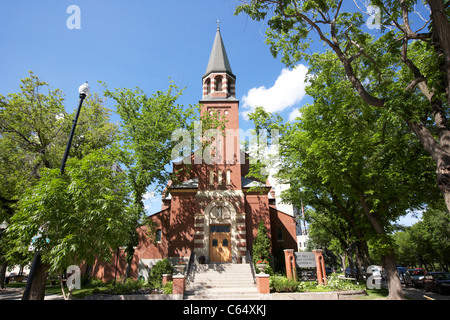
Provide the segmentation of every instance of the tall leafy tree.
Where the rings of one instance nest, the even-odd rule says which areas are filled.
[[[129,277],[134,253],[134,248],[137,244],[138,239],[136,231],[141,222],[145,222],[150,229],[150,234],[156,230],[150,219],[144,219],[144,195],[152,184],[160,188],[169,181],[172,172],[169,166],[172,160],[172,150],[178,142],[172,140],[172,134],[179,129],[191,129],[195,115],[198,107],[192,106],[185,108],[177,103],[177,99],[181,96],[182,92],[172,82],[166,92],[158,91],[150,96],[146,94],[140,89],[118,89],[111,91],[105,86],[105,96],[114,100],[116,111],[121,119],[120,125],[121,131],[121,155],[120,162],[124,165],[132,192],[132,209],[135,213],[136,217],[135,225],[129,231],[129,239],[126,250],[127,256],[127,267],[125,279]]]
[[[39,184],[44,172],[48,175],[48,170],[59,168],[68,139],[73,115],[66,111],[64,104],[64,94],[58,89],[51,89],[49,84],[39,79],[34,73],[30,72],[29,77],[23,79],[19,93],[10,93],[5,97],[0,95],[0,143],[2,147],[0,153],[0,185],[0,218],[7,223],[7,232],[9,241],[2,240],[0,255],[3,259],[8,252],[8,262],[26,261],[31,259],[31,255],[22,249],[30,243],[26,241],[19,246],[9,246],[7,251],[4,246],[15,242],[11,239],[19,239],[30,235],[21,234],[22,227],[35,230],[41,227],[43,221],[37,218],[41,214],[37,211],[27,219],[19,219],[19,215],[23,215],[26,208],[21,201],[33,201],[33,188],[45,188]],[[110,110],[104,107],[102,99],[94,93],[85,100],[73,141],[69,159],[74,158],[80,160],[91,153],[110,148],[116,138],[118,131],[116,125],[109,123]],[[47,272],[55,261],[47,260],[50,264],[44,263],[38,271],[34,287],[31,292],[31,296],[43,299]],[[58,190],[46,179],[52,194],[56,198],[63,196],[55,192],[63,192],[63,189]],[[81,197],[89,197],[89,194],[77,193]],[[88,207],[85,216],[89,217]],[[53,238],[52,242],[61,240]],[[36,198],[39,193],[36,189]],[[114,218],[121,219],[120,215]],[[68,209],[64,206],[61,210]]]
[[[448,272],[450,268],[450,247],[449,243],[450,233],[450,224],[449,217],[443,209],[429,208],[423,214],[421,220],[405,230],[399,231],[394,234],[395,244],[395,249],[404,265],[412,267],[423,267],[429,271],[437,269]]]
[[[298,204],[302,196],[313,201],[319,199],[330,206],[334,206],[351,227],[356,235],[370,241],[382,257],[386,269],[391,298],[402,298],[403,296],[397,273],[396,261],[390,236],[392,223],[409,209],[419,208],[428,200],[433,198],[431,160],[424,154],[423,150],[405,124],[389,111],[384,109],[372,109],[355,93],[350,83],[344,81],[345,75],[332,51],[321,55],[315,55],[310,69],[311,77],[307,93],[314,98],[314,104],[302,107],[302,115],[297,122],[284,125],[280,146],[281,169],[279,173],[280,178],[291,184],[291,203],[296,196]],[[349,215],[352,202],[355,212]]]
[[[81,160],[74,158],[68,160],[64,176],[59,169],[44,169],[40,171],[41,178],[36,185],[27,189],[17,206],[17,211],[11,219],[10,224],[6,232],[6,241],[9,248],[9,255],[14,256],[17,251],[25,253],[32,247],[40,253],[41,261],[39,272],[36,277],[45,279],[47,274],[62,274],[69,265],[79,265],[83,263],[93,264],[96,259],[108,261],[112,255],[112,249],[126,242],[133,215],[127,210],[128,190],[126,186],[126,177],[124,173],[116,170],[114,156],[102,150],[98,150],[90,153]],[[43,299],[42,291],[32,288],[31,299]],[[34,281],[33,287],[42,283]]]
[[[315,34],[328,49],[334,52],[335,57],[346,76],[345,81],[349,83],[365,103],[373,107],[391,111],[401,119],[410,129],[435,163],[437,184],[450,212],[450,128],[448,123],[450,64],[450,41],[448,36],[450,25],[448,18],[449,4],[439,0],[427,0],[431,13],[430,20],[426,15],[426,7],[422,13],[426,17],[423,23],[412,23],[412,16],[420,4],[418,0],[385,1],[379,0],[371,1],[380,8],[379,30],[375,33],[366,32],[365,24],[368,17],[355,8],[350,12],[344,11],[343,7],[349,5],[342,0],[309,0],[305,1],[291,0],[259,0],[245,2],[237,7],[236,14],[243,12],[256,20],[268,20],[267,41],[274,56],[281,55],[281,60],[288,66],[292,67],[302,60],[309,61],[313,55],[310,50],[310,44]]]

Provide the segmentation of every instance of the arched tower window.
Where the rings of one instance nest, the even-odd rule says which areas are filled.
[[[211,92],[211,81],[208,77],[208,80],[207,78],[205,82],[206,86],[207,94],[208,96]]]
[[[222,91],[222,76],[217,76],[215,79],[215,91]]]

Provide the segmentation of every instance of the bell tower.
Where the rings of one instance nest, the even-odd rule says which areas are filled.
[[[202,115],[207,114],[216,114],[221,118],[226,119],[225,131],[225,135],[218,147],[221,157],[220,161],[212,165],[208,165],[208,174],[204,189],[213,190],[241,190],[240,142],[239,137],[239,100],[236,99],[236,77],[232,71],[222,38],[219,25],[218,26],[206,71],[202,78],[203,87],[202,100],[200,100]]]
[[[218,26],[206,71],[202,78],[202,98],[199,102],[201,106],[201,116],[217,115],[221,119],[226,119],[225,131],[215,130],[215,137],[211,139],[211,145],[215,145],[215,150],[206,150],[206,155],[219,152],[222,156],[214,157],[214,161],[208,162],[203,155],[202,164],[199,164],[198,187],[195,197],[198,209],[195,216],[199,230],[195,231],[195,250],[199,256],[204,255],[209,262],[231,262],[233,256],[240,255],[245,256],[247,247],[246,234],[245,196],[242,187],[239,129],[239,102],[236,98],[236,77],[232,71],[222,38],[221,32]]]

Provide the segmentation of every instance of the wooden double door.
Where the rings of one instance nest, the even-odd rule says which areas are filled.
[[[231,227],[228,223],[228,225],[210,225],[209,242],[210,262],[232,262],[231,247]]]

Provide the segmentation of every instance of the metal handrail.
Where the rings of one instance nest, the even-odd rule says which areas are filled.
[[[186,281],[188,285],[192,279],[190,279],[194,277],[196,267],[195,262],[195,252],[193,251],[190,256],[189,262],[187,268],[186,277]]]
[[[256,275],[253,262],[252,259],[252,255],[251,255],[249,250],[247,250],[246,253],[246,263],[249,263],[250,265],[252,275],[254,283],[256,283]]]

